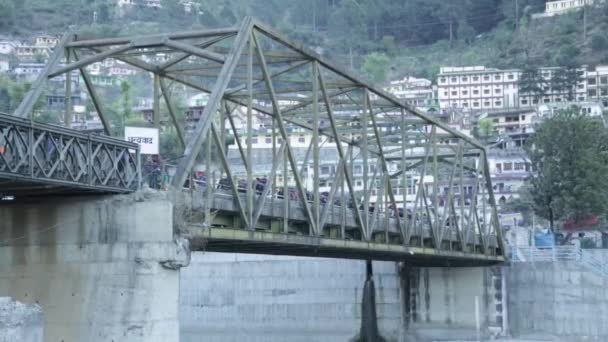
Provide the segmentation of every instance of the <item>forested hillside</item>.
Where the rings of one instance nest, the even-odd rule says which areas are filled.
[[[365,70],[377,81],[383,81],[387,77],[410,75],[433,77],[440,65],[484,64],[499,67],[521,67],[527,65],[595,64],[608,62],[608,37],[608,6],[588,9],[584,21],[582,11],[557,17],[531,21],[531,14],[544,11],[545,0],[257,0],[194,0],[188,14],[179,0],[162,0],[162,9],[148,8],[142,5],[119,8],[114,0],[0,0],[0,34],[25,38],[41,32],[60,34],[71,25],[88,34],[107,35],[142,33],[233,25],[246,15],[253,15],[285,32],[294,38],[321,49],[325,55],[343,64]],[[377,71],[372,65],[389,61],[390,69]]]

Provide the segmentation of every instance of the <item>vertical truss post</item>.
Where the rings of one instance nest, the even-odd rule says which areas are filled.
[[[438,241],[439,233],[438,235],[439,223],[438,203],[439,197],[439,191],[438,182],[439,178],[438,169],[437,146],[438,145],[437,136],[437,126],[434,124],[432,128],[433,132],[432,146],[433,154],[432,170],[433,174],[433,206],[434,210],[433,214],[435,219],[434,224],[432,224],[431,229],[433,231],[433,235],[436,249],[440,249],[441,241]]]
[[[369,238],[371,234],[369,222],[369,200],[370,194],[369,173],[368,132],[368,124],[369,118],[367,117],[368,113],[368,90],[364,88],[363,95],[363,104],[361,114],[361,142],[360,146],[361,148],[361,153],[363,161],[363,176],[364,198],[364,203],[363,207],[364,215],[364,227],[367,232]]]
[[[287,149],[285,149],[283,153],[283,171],[282,169],[283,177],[283,231],[286,235],[288,233],[289,219],[289,203],[290,203],[289,199],[288,176],[288,166]]]
[[[158,74],[154,72],[153,77],[153,124],[155,128],[160,128],[160,78]]]
[[[175,189],[180,189],[183,185],[188,175],[194,164],[199,151],[202,145],[205,140],[211,124],[211,117],[218,109],[219,105],[233,73],[239,61],[243,50],[249,39],[252,26],[252,20],[248,17],[243,22],[234,42],[234,45],[221,69],[216,82],[210,94],[209,100],[195,129],[192,139],[190,139],[184,153],[184,157],[180,162],[174,178],[173,185]]]
[[[498,217],[496,200],[491,182],[490,183],[491,178],[489,164],[487,156],[487,148],[483,150],[483,156],[482,154],[484,165],[484,177],[486,178],[486,182],[488,190],[489,199],[492,210],[492,218],[498,245],[504,253],[505,249],[505,242],[503,238],[503,233],[501,229]]]
[[[312,62],[312,91],[313,105],[312,103],[313,113],[313,135],[311,144],[313,148],[313,172],[314,177],[313,182],[313,212],[316,226],[318,227],[317,235],[322,234],[323,227],[319,226],[321,213],[320,212],[319,189],[320,175],[319,146],[319,120],[318,87],[318,80],[319,66],[317,61]]]
[[[72,109],[72,72],[66,73],[65,90],[65,96],[64,100],[65,106],[64,121],[66,128],[70,128]],[[66,64],[69,64],[71,55],[69,47],[68,49],[67,47],[65,52],[66,56]]]
[[[460,218],[458,228],[459,239],[461,242],[463,251],[466,246],[464,239],[464,219],[465,213],[464,208],[465,204],[464,171],[464,161],[463,157],[464,153],[464,144],[463,147],[463,153],[459,157],[459,179],[460,187],[459,191],[460,195]]]
[[[249,38],[247,61],[247,79],[246,83],[247,91],[247,109],[246,118],[247,140],[246,139],[247,147],[247,165],[253,166],[253,148],[252,144],[253,134],[253,89],[253,44],[252,33],[250,33]],[[253,167],[247,169],[247,181],[246,194],[247,202],[246,202],[248,222],[253,223],[253,218],[254,205],[253,202],[253,191],[252,187],[253,179]],[[251,226],[248,229],[253,230],[256,228]]]
[[[408,232],[407,197],[408,193],[407,174],[407,164],[406,151],[408,143],[407,139],[408,139],[406,130],[405,111],[402,107],[401,112],[401,164],[402,176],[403,190],[402,194],[403,204],[403,223],[401,224],[402,228],[401,228],[404,233],[403,240],[403,244],[407,247],[409,244]]]

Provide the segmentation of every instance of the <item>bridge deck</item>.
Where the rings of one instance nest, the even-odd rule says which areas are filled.
[[[4,198],[25,198],[42,196],[51,194],[114,193],[127,193],[136,190],[140,184],[138,145],[100,135],[88,134],[58,126],[40,123],[0,113],[0,195]]]
[[[466,240],[462,240],[457,227],[447,231],[443,238],[442,250],[432,247],[431,228],[419,219],[413,226],[413,233],[407,246],[399,241],[399,231],[397,220],[391,216],[387,217],[381,213],[376,216],[371,240],[365,241],[356,233],[361,231],[352,208],[343,211],[339,205],[333,205],[329,208],[324,228],[318,237],[306,233],[309,229],[306,217],[299,201],[288,201],[287,215],[285,215],[285,202],[279,198],[270,198],[264,203],[258,223],[254,231],[245,229],[241,220],[233,196],[225,191],[216,191],[211,199],[209,209],[213,216],[211,224],[189,225],[189,232],[193,249],[220,252],[231,252],[358,259],[404,261],[421,266],[475,266],[495,264],[505,260],[500,251],[496,236],[491,236],[486,253],[482,252],[483,247],[479,234],[467,236]],[[191,193],[194,212],[204,211],[205,196],[204,192]],[[288,217],[288,225],[283,225],[284,217]]]

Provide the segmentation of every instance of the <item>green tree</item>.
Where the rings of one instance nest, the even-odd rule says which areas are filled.
[[[550,82],[551,87],[554,92],[565,94],[568,101],[574,101],[578,82],[582,81],[582,76],[576,68],[572,67],[562,67],[555,71],[552,75]]]
[[[596,119],[580,113],[577,107],[558,113],[544,121],[529,140],[526,149],[531,162],[533,171],[529,181],[530,190],[534,204],[534,209],[537,215],[548,220],[553,231],[556,221],[567,219],[579,220],[592,215],[604,216],[608,211],[608,177],[608,135],[604,128]]]
[[[607,37],[605,32],[601,31],[598,31],[591,36],[590,47],[595,51],[605,51],[608,47],[608,37]]]
[[[487,118],[483,118],[478,121],[477,132],[478,137],[484,141],[488,141],[494,134],[494,123],[492,119],[485,117]]]
[[[389,60],[387,54],[374,52],[366,56],[363,67],[364,72],[368,75],[373,82],[380,83],[385,81],[387,77]]]
[[[545,94],[544,87],[546,82],[538,68],[528,65],[522,70],[518,83],[519,89],[520,94],[525,95],[531,96],[538,101]]]

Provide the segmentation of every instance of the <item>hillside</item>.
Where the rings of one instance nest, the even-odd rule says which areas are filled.
[[[359,70],[368,70],[371,78],[378,82],[391,78],[409,75],[433,78],[441,65],[461,65],[482,64],[498,67],[520,67],[526,65],[551,65],[608,63],[608,5],[590,9],[586,12],[587,34],[584,40],[583,11],[557,17],[532,20],[531,15],[544,9],[545,0],[318,0],[309,1],[289,0],[193,0],[188,12],[179,0],[158,0],[162,8],[149,8],[143,5],[117,6],[117,0],[25,0],[18,2],[11,0],[0,0],[0,35],[27,39],[38,33],[62,34],[71,26],[83,35],[105,36],[146,33],[233,25],[246,15],[253,15],[311,46],[320,48],[331,59]],[[369,72],[372,68],[363,67],[367,58],[369,64],[380,63],[378,74]],[[367,57],[374,52],[385,54],[386,59],[371,59]]]

